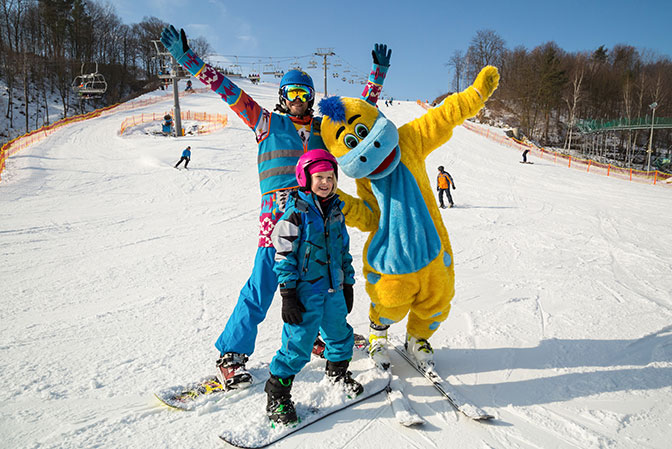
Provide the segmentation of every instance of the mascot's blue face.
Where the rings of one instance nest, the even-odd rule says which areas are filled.
[[[390,121],[376,108],[363,100],[354,98],[330,97],[321,101],[319,105],[321,111],[324,116],[321,127],[321,136],[328,150],[337,158],[340,168],[347,176],[358,179],[360,178],[379,179],[386,177],[398,166],[401,157],[401,153],[398,146],[399,140],[398,130],[394,124]]]

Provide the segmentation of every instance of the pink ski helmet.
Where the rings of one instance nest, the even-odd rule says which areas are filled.
[[[323,149],[314,149],[305,153],[300,157],[295,170],[296,178],[301,189],[310,189],[311,174],[319,172],[333,170],[335,173],[336,179],[338,179],[338,165],[335,157],[330,153]]]

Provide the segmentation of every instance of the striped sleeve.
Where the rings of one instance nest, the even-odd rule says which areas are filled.
[[[294,209],[290,211],[287,211],[276,225],[271,236],[273,245],[276,250],[274,270],[278,277],[278,284],[285,284],[285,288],[296,288],[296,282],[299,278],[298,269],[298,259],[296,253],[301,232],[301,214]]]

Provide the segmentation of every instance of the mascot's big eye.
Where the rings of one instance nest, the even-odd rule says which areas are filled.
[[[360,123],[355,126],[355,132],[357,136],[361,139],[363,139],[368,135],[369,131],[369,130],[366,126],[366,125]]]
[[[357,146],[359,142],[359,140],[352,134],[346,134],[344,137],[344,142],[347,147],[351,149]]]

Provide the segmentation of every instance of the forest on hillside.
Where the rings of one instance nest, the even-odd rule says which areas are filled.
[[[564,148],[579,148],[590,155],[624,162],[628,166],[641,162],[649,141],[650,133],[648,129],[613,131],[583,134],[581,125],[590,122],[594,128],[605,122],[619,120],[623,123],[650,123],[655,108],[654,122],[672,124],[672,61],[669,56],[656,54],[649,50],[637,49],[626,44],[617,45],[610,49],[603,46],[590,51],[568,53],[553,42],[547,42],[530,50],[522,46],[509,49],[495,30],[479,30],[471,40],[468,49],[455,51],[446,63],[453,73],[453,87],[456,92],[469,85],[483,66],[494,65],[500,69],[501,79],[500,85],[487,107],[495,112],[494,116],[512,127],[518,127],[526,136],[542,145]],[[663,155],[668,158],[672,149],[672,131],[668,129],[657,129],[653,136],[653,157]]]
[[[27,131],[49,124],[50,100],[56,95],[63,116],[69,116],[82,112],[76,109],[80,102],[72,88],[73,82],[79,75],[96,71],[103,74],[107,87],[104,97],[88,106],[100,107],[126,100],[149,89],[155,89],[160,85],[157,75],[161,69],[162,61],[152,40],[158,40],[166,23],[155,17],[146,17],[139,23],[130,25],[122,23],[111,3],[91,0],[0,0],[0,79],[6,87],[2,113],[10,128],[22,127]],[[190,45],[205,55],[211,51],[203,37],[190,40]]]

